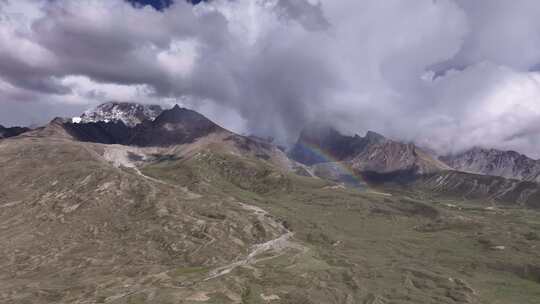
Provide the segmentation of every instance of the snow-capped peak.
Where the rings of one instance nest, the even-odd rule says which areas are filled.
[[[104,122],[117,121],[121,121],[128,126],[132,127],[140,123],[145,120],[153,120],[164,110],[158,105],[149,105],[127,102],[108,102],[100,105],[93,109],[87,110],[79,117],[72,118],[72,123],[86,123],[102,121]]]

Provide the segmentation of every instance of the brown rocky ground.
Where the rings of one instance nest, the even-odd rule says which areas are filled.
[[[61,136],[41,136],[31,135],[0,141],[0,253],[0,303],[371,303],[537,303],[540,299],[540,213],[517,206],[483,204],[480,200],[449,199],[388,187],[363,190],[349,189],[315,178],[296,175],[288,171],[290,165],[280,152],[239,137],[205,137],[192,144],[163,148],[138,148],[77,142]]]

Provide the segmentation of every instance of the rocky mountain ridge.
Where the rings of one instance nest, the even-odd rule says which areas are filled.
[[[239,135],[227,130],[216,124],[198,112],[176,105],[170,109],[164,110],[153,120],[144,120],[140,123],[132,127],[127,125],[121,120],[88,122],[75,122],[70,118],[63,118],[57,117],[44,127],[28,132],[27,137],[58,139],[87,143],[111,145],[121,145],[128,149],[148,149],[152,151],[164,149],[174,151],[179,149],[198,150],[208,146],[213,146],[221,151],[240,156],[251,157],[267,161],[277,168],[287,171],[294,167],[293,163],[280,148],[268,142],[250,137]],[[154,158],[148,155],[144,158]]]
[[[137,120],[139,116],[132,116],[130,112],[112,112],[118,119],[108,119],[98,120],[87,122],[83,119],[77,122],[59,119],[55,122],[60,125],[62,130],[75,139],[81,141],[108,144],[117,144],[139,146],[143,147],[152,146],[170,146],[192,142],[198,138],[205,136],[211,133],[225,130],[197,112],[176,105],[172,108],[167,110],[163,110],[155,117],[153,115],[143,117],[140,123],[134,124]],[[145,108],[129,106],[129,110]],[[109,113],[99,117],[100,119],[104,117],[110,117]],[[143,110],[136,113],[146,115]],[[124,123],[124,120],[128,120],[129,124]],[[108,109],[109,104],[106,104]],[[99,116],[93,116],[95,118]]]
[[[419,175],[442,171],[452,169],[447,166],[424,151],[411,143],[403,143],[390,140],[385,141],[385,142],[369,145],[351,160],[351,165],[353,169],[362,172],[372,172],[382,174],[401,171],[410,171],[411,173]]]
[[[317,177],[357,188],[366,188],[366,183],[404,182],[409,185],[413,182],[448,172],[462,171],[466,174],[450,174],[444,178],[444,186],[431,182],[422,183],[423,188],[435,192],[445,193],[450,192],[458,194],[455,190],[464,187],[471,193],[491,199],[496,197],[506,199],[511,197],[497,194],[493,195],[499,191],[517,193],[511,200],[525,202],[537,192],[536,186],[509,182],[495,182],[496,186],[486,189],[478,183],[478,179],[467,173],[486,174],[487,180],[491,179],[490,175],[501,175],[505,178],[516,178],[517,174],[509,175],[502,170],[477,172],[484,167],[489,168],[489,164],[479,168],[459,166],[445,158],[438,159],[412,143],[404,143],[389,139],[369,130],[364,137],[357,135],[349,136],[341,133],[332,127],[317,125],[304,129],[295,145],[290,151],[287,157],[280,149],[269,142],[251,137],[245,137],[226,130],[195,111],[175,106],[170,109],[164,110],[152,120],[146,119],[134,126],[128,126],[121,120],[73,123],[73,120],[57,118],[44,128],[30,132],[28,136],[35,134],[39,136],[67,138],[78,141],[105,144],[115,144],[140,147],[171,147],[195,144],[199,141],[206,142],[208,137],[218,146],[228,147],[227,151],[269,160],[272,165],[306,176]],[[536,162],[514,152],[476,150],[476,155],[484,155],[482,159],[501,164],[516,163],[534,172]],[[486,156],[509,155],[513,157],[486,157]],[[498,159],[510,159],[514,162],[503,162]],[[520,179],[526,171],[521,171]],[[535,181],[533,177],[525,181]],[[412,184],[414,189],[419,184]]]
[[[115,122],[123,122],[126,126],[133,127],[141,123],[146,120],[152,121],[162,113],[163,109],[158,105],[150,105],[131,102],[118,102],[112,101],[101,104],[94,108],[86,111],[79,117],[75,117],[71,120],[75,123]]]
[[[296,143],[289,152],[289,156],[299,162],[306,165],[313,165],[319,163],[334,161],[342,161],[349,160],[366,147],[371,144],[386,142],[386,137],[371,131],[367,131],[365,138],[358,135],[350,136],[342,134],[334,128],[324,125],[311,124],[304,128],[300,134]]]
[[[540,161],[536,160],[514,151],[506,151],[494,149],[489,149],[477,147],[457,154],[449,155],[440,157],[439,159],[455,170],[479,174],[497,176],[528,181],[540,182]]]
[[[345,135],[325,124],[312,124],[304,128],[295,144],[287,154],[290,158],[304,165],[313,166],[317,164],[339,162],[355,171],[382,174],[399,171],[420,174],[432,173],[451,169],[471,173],[498,176],[536,182],[540,181],[540,162],[516,152],[491,149],[475,148],[457,154],[438,157],[411,143],[404,143],[387,139],[382,135],[369,130],[364,137],[357,135]],[[130,102],[107,102],[85,112],[79,117],[62,120],[60,128],[77,140],[110,144],[117,144],[141,146],[167,146],[189,142],[216,131],[228,132],[197,112],[176,106],[166,111],[157,105],[146,105]],[[22,128],[0,128],[0,138],[22,134],[30,129]]]
[[[291,150],[289,156],[300,163],[311,166],[321,163],[339,162],[357,172],[365,172],[383,174],[399,171],[420,174],[430,173],[450,169],[447,165],[432,157],[421,149],[411,143],[403,143],[391,140],[373,131],[368,131],[364,137],[357,135],[350,136],[344,135],[332,127],[326,126],[316,126],[303,129],[297,142]]]
[[[414,145],[396,142],[371,132],[363,136],[344,136],[331,130],[307,147],[308,152],[323,153],[322,161],[311,166],[295,163],[268,140],[239,135],[221,128],[199,113],[177,106],[130,128],[122,120],[73,123],[72,119],[56,118],[46,126],[0,143],[0,243],[5,244],[0,261],[0,303],[303,303],[307,304],[380,303],[441,303],[452,304],[493,303],[496,299],[506,303],[538,303],[540,272],[538,251],[540,186],[536,183],[447,170]],[[312,173],[318,166],[349,176],[352,183],[361,184],[360,173],[377,172],[380,183],[371,182],[352,189],[340,180],[314,177]],[[401,181],[393,179],[404,171],[411,173],[412,179]],[[335,148],[328,153],[319,147]]]

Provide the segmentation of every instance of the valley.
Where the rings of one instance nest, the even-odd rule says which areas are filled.
[[[459,0],[0,0],[0,304],[540,304],[540,0]]]
[[[68,126],[56,120],[45,127],[0,141],[0,240],[3,259],[0,264],[0,303],[301,303],[378,304],[401,303],[537,303],[540,298],[540,217],[534,194],[528,196],[518,193],[534,193],[536,184],[523,188],[518,181],[451,171],[409,145],[376,141],[367,144],[367,152],[342,161],[367,164],[374,150],[379,157],[367,173],[339,164],[340,174],[330,179],[313,175],[313,167],[297,163],[274,145],[217,128],[206,122],[187,125],[182,115],[170,118],[163,132],[177,132],[175,136],[162,137],[175,142],[167,145],[121,145],[79,140]],[[361,186],[340,183],[341,172],[359,182]],[[184,141],[179,134],[198,134],[194,140]],[[512,195],[502,185],[522,189]],[[424,169],[411,174],[417,163]],[[395,154],[406,161],[395,163]],[[174,109],[166,115],[185,112]],[[439,165],[442,171],[431,171]]]

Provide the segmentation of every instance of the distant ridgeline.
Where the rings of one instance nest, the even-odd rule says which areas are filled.
[[[288,154],[290,158],[306,166],[307,170],[319,177],[350,185],[363,183],[380,184],[391,184],[411,190],[422,191],[440,196],[457,197],[461,199],[482,200],[514,203],[533,208],[540,208],[540,187],[537,182],[540,178],[540,162],[515,152],[476,148],[457,155],[438,157],[412,144],[394,141],[374,132],[368,131],[364,137],[343,135],[332,127],[313,125],[302,130],[298,140]]]
[[[1,125],[0,126],[0,139],[8,138],[10,137],[14,137],[24,133],[30,131],[30,128],[22,127],[5,127]]]
[[[195,144],[199,141],[223,140],[218,145],[225,146],[230,142],[241,151],[251,153],[259,159],[269,160],[271,166],[279,166],[300,175],[319,178],[355,188],[364,188],[368,185],[393,185],[414,192],[420,191],[438,196],[447,196],[462,199],[473,199],[502,202],[540,208],[540,187],[538,181],[540,174],[540,162],[515,152],[476,148],[459,154],[439,157],[411,143],[405,143],[390,139],[371,131],[364,136],[343,134],[331,127],[322,125],[308,125],[301,133],[297,141],[287,154],[267,140],[238,135],[221,127],[198,112],[177,106],[164,111],[160,106],[123,102],[108,102],[85,112],[79,117],[55,119],[45,127],[37,129],[0,127],[0,138],[19,136],[60,137],[85,142],[144,147],[168,147]]]

